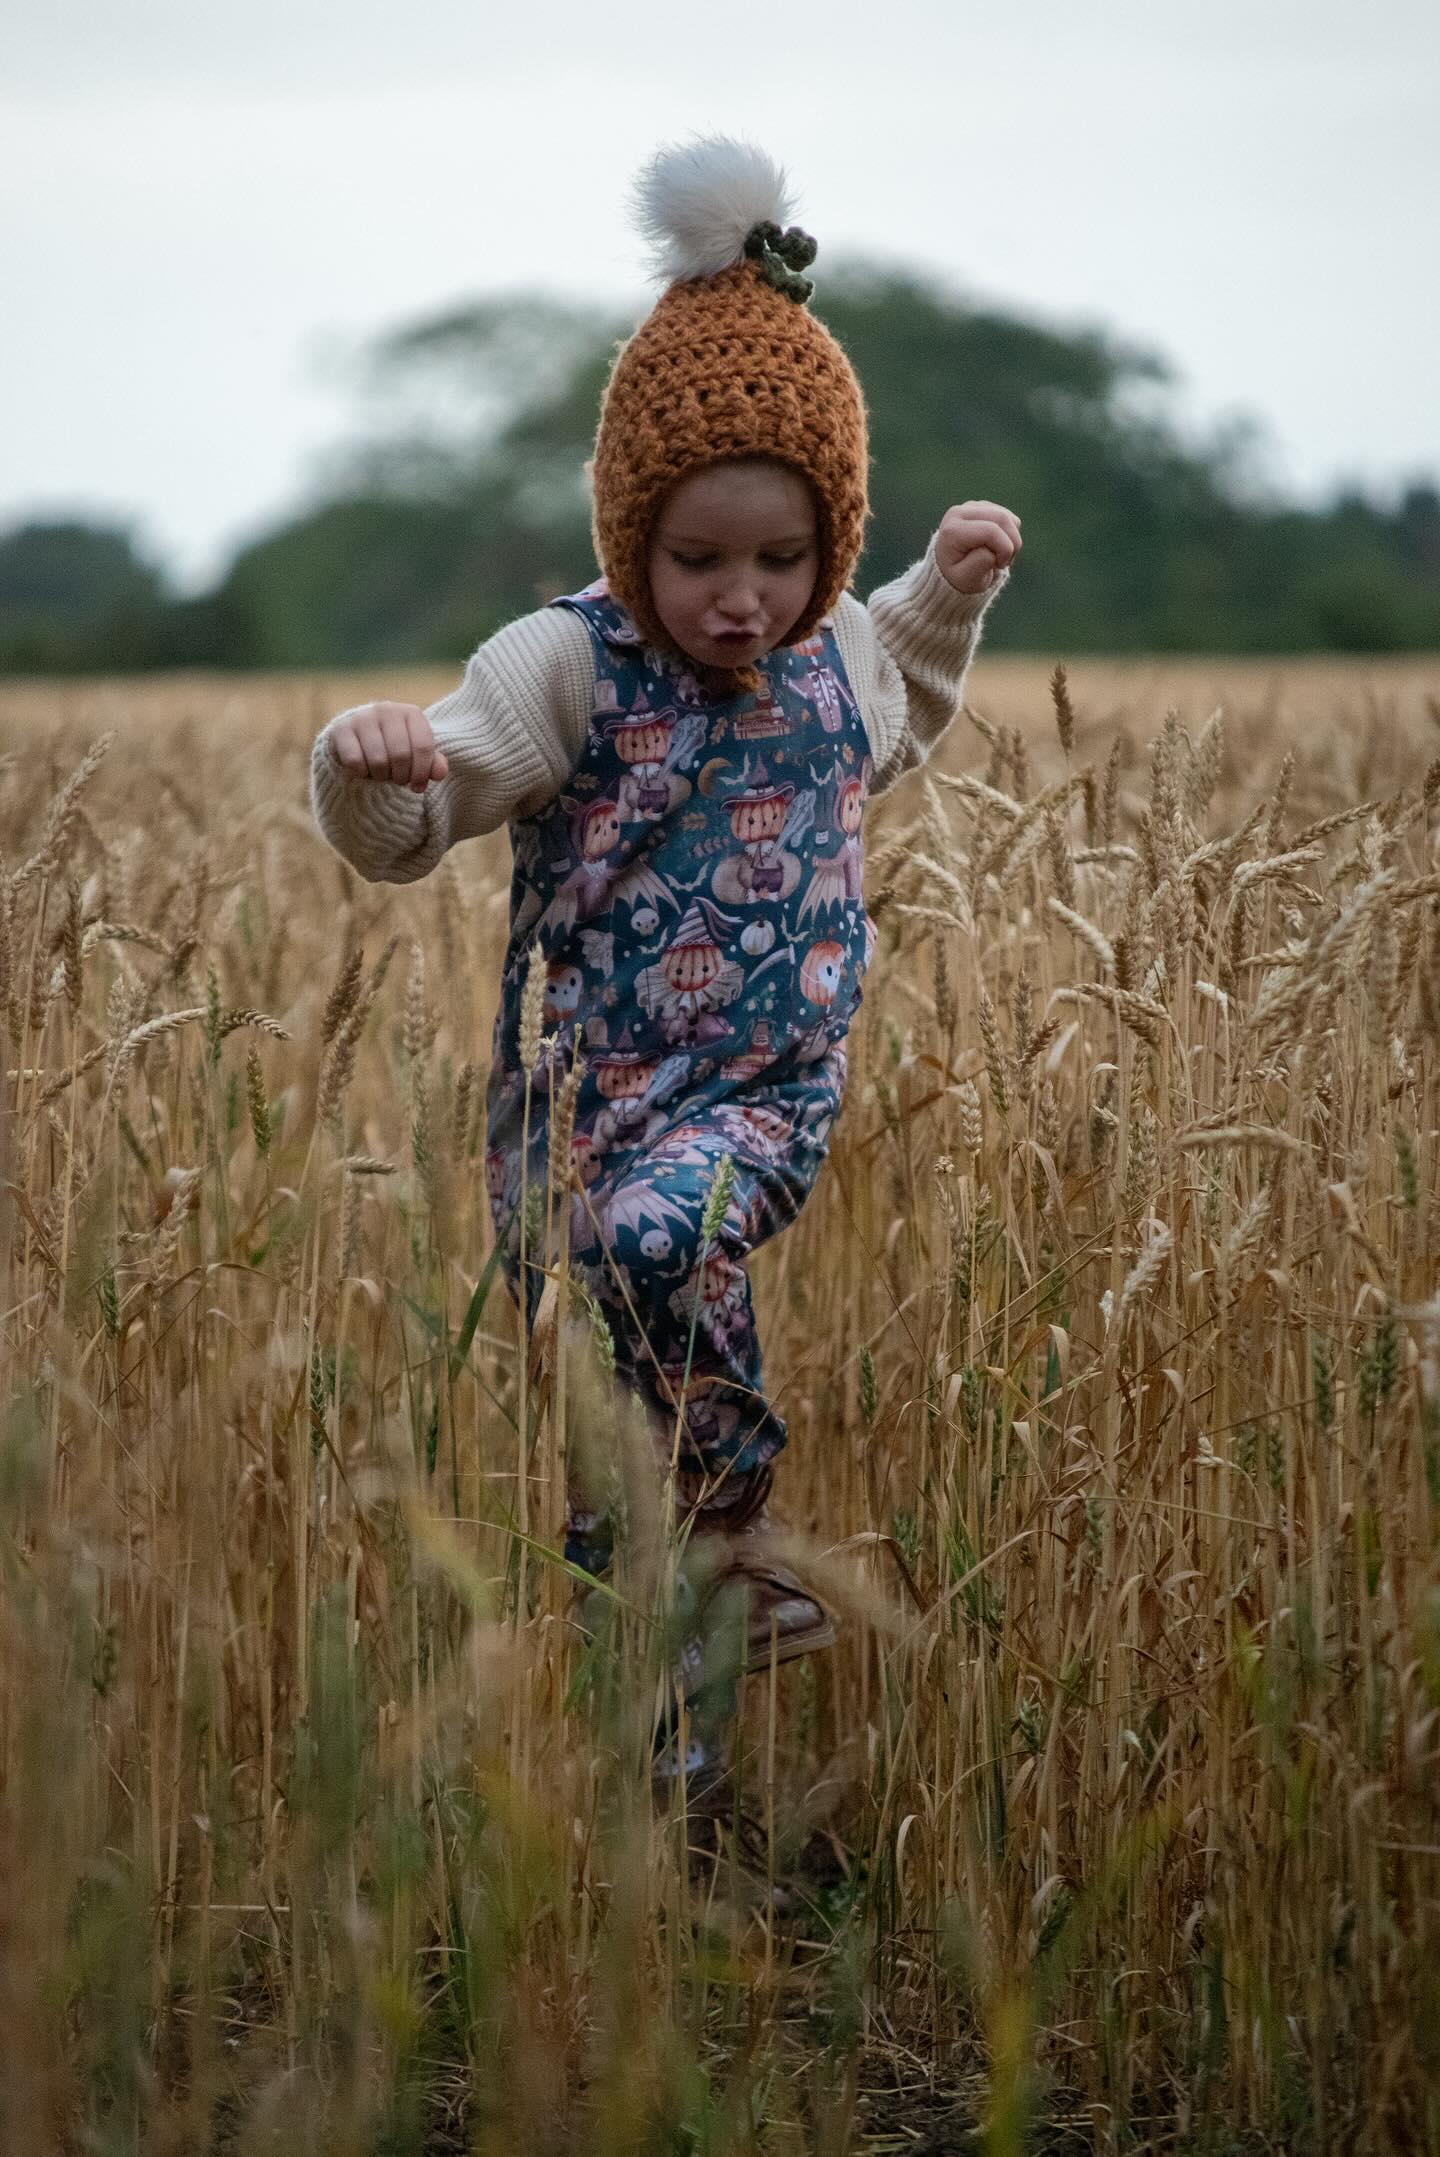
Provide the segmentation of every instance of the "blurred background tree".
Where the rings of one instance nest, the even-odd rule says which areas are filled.
[[[1256,475],[1259,429],[1240,421],[1187,445],[1165,409],[1174,374],[1162,357],[1100,331],[1065,333],[971,306],[917,275],[855,263],[829,275],[816,305],[855,361],[872,414],[873,516],[857,587],[863,594],[915,559],[947,504],[971,496],[1005,501],[1025,519],[1025,562],[987,634],[988,649],[1060,654],[1387,652],[1440,649],[1440,492],[1418,481],[1389,509],[1350,491],[1318,510],[1300,509],[1263,488]],[[309,502],[238,554],[212,592],[181,600],[121,528],[32,521],[0,535],[0,671],[13,674],[197,667],[336,667],[461,660],[499,624],[594,575],[584,468],[609,359],[628,324],[555,299],[521,295],[487,300],[388,332],[365,355],[376,419],[321,467]]]

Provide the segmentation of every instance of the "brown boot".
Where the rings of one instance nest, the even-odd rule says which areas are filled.
[[[723,1591],[742,1591],[747,1597],[744,1672],[754,1673],[835,1644],[836,1625],[793,1569],[781,1561],[769,1546],[772,1530],[779,1525],[767,1510],[773,1472],[768,1465],[750,1475],[728,1505],[714,1502],[698,1506],[691,1517],[688,1547],[701,1577],[702,1609]]]

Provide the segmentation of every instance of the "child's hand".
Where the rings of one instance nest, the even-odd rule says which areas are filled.
[[[950,585],[959,593],[976,595],[991,586],[1019,552],[1022,544],[1020,519],[1005,507],[986,501],[971,501],[947,510],[935,537],[936,564]]]
[[[448,773],[448,760],[435,744],[433,732],[425,714],[419,707],[380,701],[347,711],[332,723],[329,733],[332,756],[353,776],[401,784],[421,793],[432,779],[443,779]]]

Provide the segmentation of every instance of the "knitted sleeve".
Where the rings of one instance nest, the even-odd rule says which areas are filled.
[[[594,674],[590,635],[582,620],[565,608],[546,608],[507,625],[473,654],[456,689],[427,710],[436,741],[448,760],[448,775],[417,794],[404,785],[354,776],[336,761],[328,738],[344,712],[330,721],[312,746],[310,782],[313,813],[328,842],[369,882],[406,883],[428,875],[451,845],[494,830],[511,818],[535,813],[560,790],[579,760],[588,723]]]
[[[847,593],[834,614],[837,639],[866,724],[875,767],[869,791],[872,797],[885,792],[905,773],[930,757],[961,705],[968,671],[981,637],[986,610],[1010,578],[1006,568],[985,593],[958,594],[937,567],[932,543],[925,556],[903,575],[874,593],[867,607]]]

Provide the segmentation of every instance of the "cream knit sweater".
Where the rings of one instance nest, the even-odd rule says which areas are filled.
[[[311,798],[315,816],[328,841],[367,881],[411,882],[429,873],[452,845],[538,811],[561,790],[579,761],[592,711],[594,657],[590,631],[572,610],[550,607],[520,618],[481,645],[468,662],[461,685],[427,711],[436,741],[448,760],[448,775],[417,794],[404,785],[354,776],[337,763],[328,744],[333,718],[315,741],[311,762]],[[933,544],[923,559],[864,604],[846,593],[832,616],[837,641],[869,738],[875,771],[869,793],[876,796],[929,756],[957,713],[988,605],[1009,579],[1006,569],[982,595],[959,595],[935,563]]]

